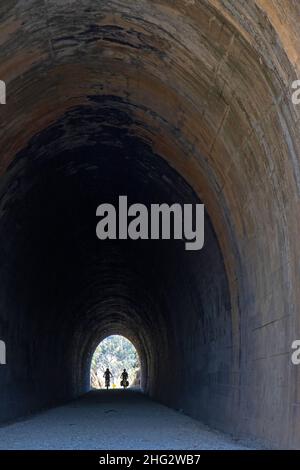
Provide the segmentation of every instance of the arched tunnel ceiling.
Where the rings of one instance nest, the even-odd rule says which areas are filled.
[[[3,170],[30,138],[57,119],[68,109],[88,102],[90,96],[107,94],[125,98],[133,114],[138,116],[141,125],[132,131],[151,141],[154,150],[166,158],[186,176],[206,204],[219,235],[220,243],[228,246],[224,228],[224,214],[231,214],[230,229],[246,232],[245,224],[257,224],[251,211],[253,200],[253,187],[260,184],[267,172],[271,173],[270,151],[284,144],[277,145],[278,134],[273,130],[282,127],[281,120],[289,120],[291,111],[284,102],[293,70],[286,54],[287,40],[283,44],[263,10],[265,2],[246,4],[242,2],[138,2],[129,6],[127,2],[101,2],[101,10],[98,2],[67,2],[49,1],[37,8],[37,2],[17,2],[14,8],[4,2],[2,8],[3,25],[0,74],[8,85],[8,103],[4,112],[2,134],[2,166]],[[292,162],[287,161],[285,170],[288,187],[290,178],[294,187]],[[275,23],[283,14],[278,3],[270,19]],[[258,153],[263,154],[256,167],[252,161]],[[283,108],[279,114],[277,108],[281,102]],[[221,205],[225,206],[223,211],[218,210]]]
[[[26,304],[22,299],[23,275],[27,280],[26,295],[33,296],[36,286],[31,277],[33,272],[42,277],[42,285],[37,288],[42,299],[54,290],[47,304],[60,305],[50,323],[59,325],[65,338],[67,328],[75,339],[78,358],[72,360],[86,367],[88,357],[103,336],[115,332],[125,334],[136,343],[145,355],[154,345],[163,357],[164,345],[158,346],[172,330],[166,316],[170,306],[164,305],[164,311],[159,312],[166,291],[178,288],[180,278],[182,291],[197,275],[200,294],[210,299],[209,289],[214,284],[216,291],[213,297],[222,299],[224,309],[229,315],[230,305],[224,268],[213,228],[207,216],[205,232],[206,243],[204,250],[193,254],[185,253],[183,242],[134,241],[100,242],[95,236],[95,209],[102,200],[118,206],[118,195],[127,195],[129,202],[139,201],[150,208],[150,203],[198,203],[198,198],[182,177],[157,155],[153,153],[151,146],[129,132],[130,118],[126,112],[122,112],[119,100],[111,97],[96,98],[94,107],[78,107],[65,114],[63,118],[35,137],[17,157],[8,172],[1,200],[3,234],[1,256],[5,260],[13,243],[19,247],[15,260],[10,262],[10,271],[22,273],[16,289],[20,289],[19,302]],[[84,124],[84,138],[72,149],[65,149],[66,136],[65,129],[69,130],[69,137],[74,144]],[[82,387],[82,372],[79,368],[76,388]],[[39,316],[39,322],[45,323],[45,313]],[[209,266],[210,275],[205,275],[205,269]],[[4,238],[10,233],[9,242]],[[65,308],[65,318],[61,319]],[[150,338],[160,338],[153,342]],[[172,303],[170,294],[168,304]],[[212,304],[209,308],[212,316]]]
[[[27,1],[2,1],[0,7],[0,77],[7,83],[7,105],[1,108],[1,159],[0,163],[4,192],[9,173],[5,173],[16,157],[29,148],[42,159],[48,155],[65,153],[98,143],[95,130],[85,116],[97,111],[109,127],[119,127],[117,116],[126,115],[122,125],[127,134],[149,146],[154,155],[160,156],[186,180],[205,204],[220,246],[226,270],[231,302],[231,323],[235,367],[248,363],[252,343],[264,356],[280,354],[288,349],[286,341],[299,326],[296,307],[299,303],[298,241],[299,223],[299,190],[300,180],[298,156],[300,147],[298,131],[299,109],[291,103],[291,82],[296,79],[299,66],[299,5],[293,1],[287,2],[263,0],[241,1],[202,0],[128,1],[31,0]],[[262,339],[249,337],[241,354],[245,327],[257,327],[277,321],[286,334],[274,333],[267,349]],[[54,127],[61,123],[56,137],[59,145],[43,142],[48,130]],[[287,381],[295,381],[294,372],[289,370]],[[39,150],[34,144],[40,135]],[[291,391],[290,402],[294,400],[295,392]],[[45,156],[41,144],[45,144]]]

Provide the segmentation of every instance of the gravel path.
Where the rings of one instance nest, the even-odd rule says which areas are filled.
[[[149,399],[139,392],[118,390],[94,391],[67,405],[52,409],[31,417],[23,421],[19,421],[0,428],[0,449],[97,449],[102,450],[123,449],[167,449],[171,450],[216,449],[250,449],[245,444],[234,440],[228,436],[210,429],[201,423],[182,414]]]

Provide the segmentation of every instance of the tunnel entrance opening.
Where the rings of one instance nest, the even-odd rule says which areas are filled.
[[[140,389],[141,361],[138,353],[133,343],[123,336],[119,335],[110,335],[100,342],[93,354],[90,371],[90,384],[92,389],[105,389],[105,380],[104,376],[107,369],[110,371],[111,375],[110,384],[110,388],[115,389],[122,388],[122,374],[125,368],[128,374],[128,385],[136,389]]]

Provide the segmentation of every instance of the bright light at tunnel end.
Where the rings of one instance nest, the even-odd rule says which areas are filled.
[[[165,203],[159,204],[151,204],[150,212],[145,204],[137,203],[128,206],[128,200],[127,196],[123,195],[119,197],[119,204],[116,209],[113,204],[103,203],[98,206],[95,215],[101,218],[96,227],[96,234],[99,240],[104,240],[108,239],[113,240],[119,239],[146,240],[150,239],[155,240],[163,239],[186,240],[185,245],[185,250],[201,250],[204,245],[204,204],[182,204],[176,203],[169,205]],[[128,217],[132,218],[129,222]]]

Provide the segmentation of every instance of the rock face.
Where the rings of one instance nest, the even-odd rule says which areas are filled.
[[[300,368],[291,364],[291,342],[300,337],[299,208],[300,182],[299,153],[300,106],[292,104],[292,82],[300,76],[300,4],[291,0],[227,0],[86,0],[2,0],[0,6],[0,79],[6,82],[6,105],[0,105],[1,190],[0,217],[0,338],[6,342],[7,365],[0,367],[1,400],[0,415],[2,421],[69,399],[88,390],[90,357],[97,343],[109,333],[125,334],[138,348],[142,362],[141,379],[145,392],[216,427],[240,435],[256,436],[279,447],[300,448]],[[113,202],[124,193],[134,202],[204,202],[207,213],[205,248],[200,252],[185,252],[181,242],[100,243],[95,236],[95,209],[102,202]]]

